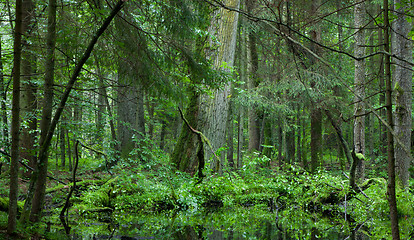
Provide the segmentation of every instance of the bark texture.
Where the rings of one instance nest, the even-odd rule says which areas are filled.
[[[365,94],[365,77],[366,79],[365,60],[363,59],[361,60],[355,60],[354,81],[355,88],[354,89],[355,94],[354,103],[354,134],[354,151],[361,154],[365,155],[365,106],[364,102]],[[355,5],[354,10],[354,25],[356,30],[355,34],[355,38],[354,55],[357,57],[362,57],[365,51],[363,45],[365,45],[364,22],[365,6],[365,2],[360,3]],[[360,160],[356,166],[356,181],[363,181],[364,177],[364,173],[365,165],[364,160]]]
[[[411,8],[405,1],[399,0],[394,0],[394,7],[397,17],[393,25],[393,47],[392,51],[395,56],[395,68],[393,74],[395,105],[396,105],[394,118],[395,128],[395,132],[397,136],[406,147],[407,149],[411,149],[412,110],[412,66],[409,64],[413,61],[412,52],[413,46],[411,38],[409,34],[412,27],[412,22],[407,21],[406,11]],[[399,144],[395,144],[396,173],[403,186],[408,186],[410,162],[410,157]]]
[[[12,111],[12,123],[11,128],[12,142],[11,151],[10,174],[9,202],[8,219],[8,223],[7,232],[10,234],[14,234],[16,230],[17,214],[18,181],[18,173],[19,165],[18,167],[19,153],[19,140],[20,118],[20,75],[21,57],[22,23],[22,0],[16,0],[16,14],[14,38],[14,51],[13,62],[14,60],[13,69],[13,88]]]
[[[394,123],[393,125],[392,106],[391,71],[391,63],[389,54],[384,56],[385,62],[385,72],[386,94],[386,104],[387,122],[392,128],[387,130],[387,159],[388,163],[387,170],[388,174],[387,191],[387,196],[389,205],[390,213],[391,224],[392,240],[400,240],[398,217],[396,194],[395,173],[394,139],[392,134]],[[389,35],[389,31],[390,27],[388,13],[389,15],[388,4],[388,0],[383,0],[384,12],[384,50],[388,53],[390,50]]]
[[[226,126],[229,106],[231,86],[230,82],[226,82],[222,88],[217,90],[214,90],[213,97],[207,96],[203,96],[200,104],[200,108],[202,116],[199,120],[199,126],[203,126],[202,131],[210,141],[213,149],[215,151],[222,147],[225,147],[226,141]],[[217,49],[212,53],[211,58],[213,61],[214,67],[219,70],[229,71],[229,68],[233,67],[235,54],[237,32],[238,14],[236,11],[230,11],[223,8],[220,8],[218,16],[213,18],[211,31],[217,38],[218,44]],[[223,152],[220,156],[220,162],[216,160],[211,161],[211,168],[215,171],[219,170],[223,162],[225,154]],[[229,7],[239,9],[239,0],[227,0],[223,3]],[[208,160],[211,155],[210,151],[206,146],[206,154],[205,154]],[[214,29],[216,25],[218,29]]]

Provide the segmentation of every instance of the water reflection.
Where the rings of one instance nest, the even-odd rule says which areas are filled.
[[[369,232],[363,225],[355,226],[340,219],[328,218],[312,214],[310,219],[300,218],[289,218],[298,214],[276,215],[267,211],[253,210],[225,211],[191,215],[184,213],[179,213],[152,215],[118,216],[114,216],[114,223],[106,224],[92,224],[86,220],[83,224],[79,224],[73,228],[72,239],[122,239],[126,240],[147,239],[201,240],[224,240],[257,239],[287,240],[294,239],[327,239],[332,240],[341,239],[359,240],[370,239]]]

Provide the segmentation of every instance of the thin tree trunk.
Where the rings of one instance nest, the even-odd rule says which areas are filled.
[[[35,168],[36,161],[35,148],[35,143],[37,126],[36,107],[37,109],[36,92],[36,86],[34,83],[33,77],[36,67],[35,61],[36,62],[33,52],[33,48],[30,39],[35,31],[34,15],[35,16],[34,10],[35,8],[32,0],[23,0],[22,30],[25,37],[22,40],[23,44],[22,53],[22,61],[21,66],[22,70],[22,90],[20,94],[21,102],[21,108],[22,122],[28,123],[22,126],[21,141],[20,139],[21,150],[20,154],[22,158],[28,160],[28,165],[33,168]],[[25,176],[30,177],[30,172],[26,171]]]
[[[410,65],[413,59],[412,55],[413,45],[409,34],[412,28],[411,18],[409,22],[406,11],[410,11],[411,7],[409,3],[398,0],[394,0],[394,8],[397,18],[393,26],[393,45],[392,53],[396,56],[395,61],[395,68],[393,74],[393,79],[395,99],[395,133],[407,149],[411,149],[412,110],[412,66]],[[403,147],[396,143],[395,149],[396,173],[398,178],[404,187],[408,187],[408,182],[410,175],[409,171],[411,158],[408,153],[404,151]]]
[[[8,221],[7,233],[14,234],[16,230],[17,216],[18,181],[18,170],[19,150],[20,108],[20,75],[22,30],[22,0],[16,0],[16,14],[14,38],[13,75],[13,88],[12,111],[12,127],[11,131],[12,139],[11,153],[10,172],[10,177]]]
[[[354,79],[355,89],[354,88],[355,93],[354,118],[355,116],[354,125],[354,149],[355,153],[360,153],[365,156],[365,106],[364,102],[365,94],[365,79],[366,75],[365,70],[365,59],[361,60],[355,60],[355,75]],[[356,57],[361,57],[365,54],[364,48],[365,42],[364,25],[365,3],[361,1],[361,3],[354,5],[354,23],[356,31],[355,34],[355,42],[354,53]],[[362,182],[364,179],[365,164],[363,159],[361,159],[356,167],[356,181]]]
[[[63,122],[63,120],[60,125],[60,132],[59,134],[60,136],[59,140],[60,144],[60,148],[61,166],[64,170],[65,169],[66,161],[66,156],[65,139],[65,128]]]
[[[322,141],[322,112],[319,106],[312,106],[310,111],[311,117],[311,141],[310,145],[311,149],[311,173],[315,172],[317,168],[322,164],[322,145],[321,147]],[[320,42],[321,38],[321,32],[320,25],[316,24],[310,34],[312,40],[316,42]],[[321,0],[313,0],[311,7],[311,11],[313,15],[317,16],[318,12],[319,6],[320,8]],[[311,48],[317,55],[321,54],[321,48],[315,44],[311,44]],[[311,82],[311,88],[315,87],[315,82]]]
[[[257,80],[258,60],[258,55],[256,45],[256,33],[250,29],[247,34],[247,70],[248,68],[247,76],[248,82],[247,86],[249,91],[254,91],[258,84]],[[250,104],[248,108],[248,126],[249,140],[248,151],[259,150],[260,146],[260,120],[258,114],[257,109],[254,105]],[[248,0],[246,3],[248,13],[252,14],[255,7],[256,0]]]
[[[67,146],[67,152],[68,158],[69,170],[71,173],[72,169],[72,165],[73,167],[72,160],[72,156],[71,147],[69,135],[69,131],[70,130],[66,129],[65,134],[66,134]]]
[[[0,34],[0,97],[1,101],[0,108],[1,106],[2,132],[2,141],[5,146],[4,148],[8,153],[9,151],[9,133],[7,115],[6,101],[7,99],[7,91],[6,86],[4,80],[4,71],[2,57],[2,37]]]
[[[391,224],[391,228],[392,236],[393,240],[399,240],[400,238],[398,222],[398,217],[396,196],[395,187],[395,168],[394,141],[392,133],[393,127],[392,104],[391,74],[390,63],[390,56],[385,54],[385,69],[386,91],[386,98],[387,120],[388,123],[391,127],[391,129],[387,131],[387,136],[388,174],[387,194],[388,198],[390,212]],[[390,51],[389,37],[389,33],[390,25],[389,27],[388,8],[388,0],[383,0],[384,10],[384,47],[386,52]]]

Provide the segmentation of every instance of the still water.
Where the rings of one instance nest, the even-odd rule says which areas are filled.
[[[122,239],[126,240],[145,239],[174,239],[178,240],[189,239],[227,240],[250,239],[272,239],[276,240],[305,239],[328,239],[332,240],[341,239],[388,239],[388,234],[384,233],[382,237],[373,231],[379,230],[367,222],[360,224],[336,217],[322,216],[316,213],[310,214],[297,209],[293,209],[280,212],[273,212],[257,209],[240,209],[228,211],[222,210],[212,212],[196,213],[175,212],[153,215],[146,215],[130,214],[111,217],[108,223],[108,218],[97,217],[98,221],[94,222],[90,219],[86,219],[73,224],[70,237],[72,239],[86,240],[93,239]]]

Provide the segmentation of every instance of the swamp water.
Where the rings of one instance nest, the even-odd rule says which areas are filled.
[[[388,239],[387,228],[388,222],[380,223],[383,227],[367,222],[359,224],[346,221],[342,218],[322,216],[318,213],[307,213],[299,209],[294,209],[275,212],[254,208],[244,208],[236,210],[228,211],[221,209],[213,212],[195,213],[190,214],[185,212],[151,215],[131,215],[112,216],[110,224],[99,221],[94,222],[90,218],[71,223],[71,231],[70,238],[78,240],[95,239],[122,239],[126,240],[141,239],[190,239],[228,240],[237,239],[273,239],[277,240],[300,239]]]

